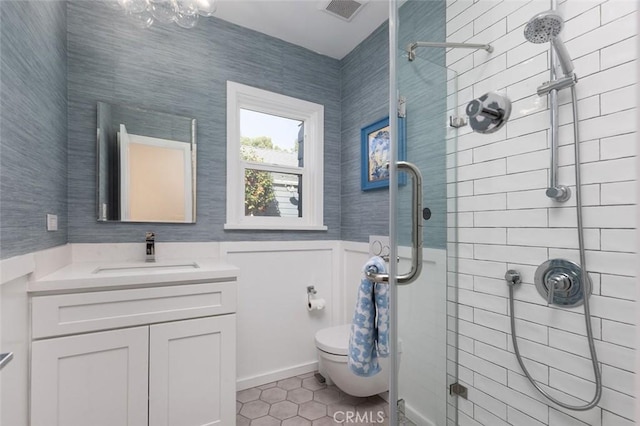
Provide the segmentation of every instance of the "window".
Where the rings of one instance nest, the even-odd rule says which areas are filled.
[[[227,221],[224,229],[323,230],[327,230],[323,223],[323,184],[324,106],[229,81],[227,85]]]

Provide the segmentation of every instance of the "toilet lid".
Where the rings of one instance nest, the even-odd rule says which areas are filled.
[[[323,329],[318,331],[315,336],[315,340],[317,348],[325,352],[337,355],[348,355],[348,346],[350,334],[350,324],[337,326]]]

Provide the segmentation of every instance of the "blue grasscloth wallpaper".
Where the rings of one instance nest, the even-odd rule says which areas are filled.
[[[431,49],[419,52],[417,61],[409,63],[403,50],[410,41],[445,41],[445,1],[408,0],[400,9],[399,40],[397,66],[399,94],[407,98],[407,159],[420,167],[424,180],[423,196],[427,207],[432,210],[432,218],[424,224],[425,247],[446,248],[446,157],[445,134],[446,112],[446,78],[444,49]],[[388,115],[389,75],[388,26],[384,24],[341,61],[342,109],[342,203],[342,240],[367,241],[370,234],[388,235],[389,205],[389,194],[387,190],[376,190],[365,192],[360,191],[360,129]],[[399,195],[398,230],[401,244],[409,245],[410,215],[409,186],[403,186]]]
[[[66,30],[66,4],[61,2],[0,1],[0,49],[1,53],[0,120],[0,259],[67,243],[67,159],[66,155],[67,137]],[[46,213],[57,214],[59,230],[55,232],[46,232]]]
[[[156,230],[158,241],[301,240],[334,239],[366,242],[370,234],[388,234],[388,190],[360,191],[360,129],[388,114],[388,26],[386,22],[341,61],[214,18],[204,20],[193,30],[161,25],[145,30],[134,28],[121,13],[101,3],[72,0],[68,2],[0,1],[2,16],[2,60],[0,236],[1,244],[0,259],[70,242],[140,242],[146,230]],[[225,231],[226,168],[226,80],[231,80],[325,105],[325,147],[324,220],[328,232],[254,231]],[[97,223],[95,209],[96,101],[130,105],[197,118],[198,122],[198,204],[196,225],[113,223]],[[419,163],[429,182],[424,193],[435,216],[426,224],[426,246],[445,247],[445,168],[444,123],[446,80],[443,51],[430,52],[428,60],[410,64],[399,58],[400,89],[409,97],[408,109],[409,160]],[[444,41],[444,2],[408,0],[400,9],[400,46],[413,39]],[[60,232],[46,233],[44,225],[45,212],[59,215]],[[408,227],[408,209],[400,210],[400,231]],[[433,137],[424,143],[412,138],[428,134]],[[401,191],[400,201],[407,197]]]
[[[203,19],[195,29],[185,30],[173,25],[160,25],[144,30],[133,27],[120,12],[95,2],[71,1],[68,5],[68,147],[69,169],[68,191],[69,213],[69,242],[141,242],[146,230],[154,229],[158,241],[198,241],[340,239],[340,67],[338,61],[265,35],[216,19]],[[322,104],[325,108],[325,153],[324,220],[329,232],[288,232],[224,231],[226,193],[226,80],[230,80]],[[113,223],[97,223],[95,215],[95,136],[96,104],[98,100],[110,103],[125,104],[196,118],[198,122],[197,223],[192,225]]]

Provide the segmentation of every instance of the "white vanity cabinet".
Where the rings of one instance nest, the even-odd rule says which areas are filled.
[[[180,426],[235,425],[236,336],[235,314],[236,304],[235,276],[232,281],[179,284],[78,293],[38,295],[31,298],[32,312],[31,426]]]

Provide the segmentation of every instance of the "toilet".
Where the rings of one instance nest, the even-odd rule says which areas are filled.
[[[366,397],[382,393],[389,389],[389,371],[390,357],[377,359],[382,370],[376,375],[369,377],[358,376],[349,370],[347,363],[350,332],[350,324],[321,329],[315,334],[315,343],[318,350],[319,366],[319,372],[327,381],[329,385],[334,384],[345,393],[358,397]],[[402,353],[400,341],[398,347],[398,355]]]

